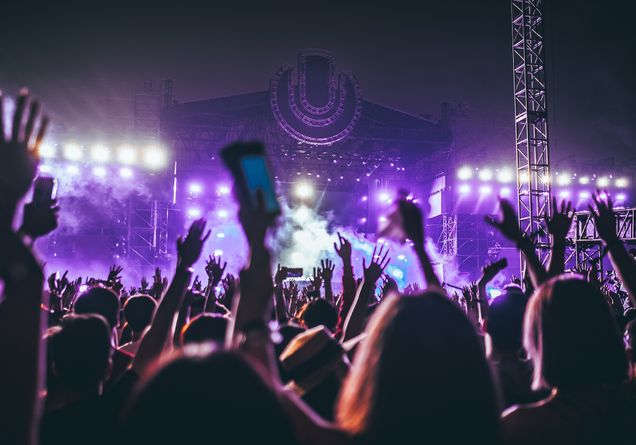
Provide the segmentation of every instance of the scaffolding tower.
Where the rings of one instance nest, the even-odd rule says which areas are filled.
[[[512,43],[514,90],[515,140],[518,198],[518,215],[520,227],[523,233],[534,238],[540,259],[545,262],[548,257],[550,243],[549,236],[544,225],[544,215],[550,214],[550,156],[548,138],[548,122],[546,92],[545,62],[543,38],[543,0],[512,0]],[[521,256],[521,271],[525,273],[525,262]]]

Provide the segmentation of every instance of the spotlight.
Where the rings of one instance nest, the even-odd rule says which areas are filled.
[[[167,161],[167,157],[165,151],[155,146],[148,146],[144,151],[144,162],[146,166],[154,170],[158,170],[162,168],[166,165]]]
[[[107,173],[105,168],[100,166],[96,166],[98,167],[94,167],[92,171],[94,176],[102,178],[106,176]]]
[[[127,167],[122,167],[119,171],[120,176],[123,178],[128,179],[133,177],[133,170]]]
[[[381,202],[390,203],[391,201],[391,197],[389,193],[387,192],[381,192],[378,196],[378,200]]]
[[[385,216],[381,216],[378,218],[378,222],[380,223],[384,223],[387,222],[387,218]]]
[[[79,145],[75,144],[67,144],[64,148],[64,156],[67,160],[76,161],[81,160],[83,157],[83,151],[81,147]]]
[[[135,149],[129,146],[124,145],[119,148],[117,154],[117,158],[120,163],[129,165],[137,163],[137,153]]]
[[[56,147],[52,145],[44,143],[40,147],[39,152],[39,156],[43,158],[51,158],[55,157],[56,153]]]
[[[556,181],[559,186],[565,186],[570,185],[571,181],[571,175],[568,173],[562,173],[557,176]]]
[[[215,249],[217,250],[214,250],[213,255],[216,257],[221,257],[223,254],[224,253],[223,250],[219,249]]]
[[[194,207],[187,209],[187,216],[191,218],[197,218],[201,216],[201,210],[198,208]]]
[[[615,186],[619,188],[625,188],[628,186],[629,182],[627,178],[617,178],[615,182]]]
[[[188,189],[191,194],[197,194],[201,193],[203,188],[201,184],[199,183],[190,183]]]
[[[110,150],[106,147],[101,145],[97,145],[92,147],[91,152],[91,157],[93,161],[100,163],[105,163],[109,161],[111,156],[110,155]]]
[[[626,195],[624,193],[620,193],[616,195],[616,199],[617,203],[619,201],[621,202],[626,200]]]
[[[406,256],[402,254],[398,255],[397,258],[399,260],[404,260],[402,261],[406,260]]]
[[[589,199],[591,195],[590,194],[590,193],[586,191],[581,191],[583,192],[579,192],[579,198],[584,199]]]
[[[473,172],[470,167],[466,166],[460,168],[457,173],[458,179],[463,180],[467,180],[472,178]]]
[[[221,195],[228,195],[230,192],[230,188],[226,185],[220,185],[217,190],[220,196]]]
[[[530,179],[527,171],[523,171],[518,174],[519,179],[519,182],[522,183],[528,183]]]
[[[540,179],[541,182],[546,185],[550,183],[551,181],[551,180],[550,176],[549,176],[545,175],[547,176],[542,176]]]
[[[487,195],[491,194],[492,190],[492,189],[490,186],[486,185],[480,187],[479,191],[481,195]]]
[[[563,199],[566,199],[570,197],[570,191],[564,190],[559,192],[559,197]]]
[[[44,173],[52,173],[53,169],[50,165],[47,165],[43,164],[38,167],[39,172]]]
[[[365,217],[363,217],[359,219],[359,224],[365,224],[367,222],[367,218]]]
[[[71,164],[66,167],[66,172],[72,175],[80,174],[79,173],[79,168],[77,165]]]
[[[217,211],[217,216],[220,218],[226,218],[228,216],[228,212],[225,210],[222,209]]]
[[[394,278],[398,280],[402,280],[404,277],[404,272],[401,270],[396,268],[392,268],[394,269],[391,269],[390,273]]]
[[[363,197],[362,195],[361,201],[363,202],[367,202],[368,198],[365,194]]]
[[[478,175],[480,180],[484,181],[484,182],[492,180],[493,176],[493,174],[491,170],[487,168],[483,168],[485,169],[480,170]]]
[[[605,177],[599,177],[598,179],[597,177],[596,183],[598,187],[607,187],[609,184],[609,178]]]
[[[579,183],[583,185],[585,185],[589,184],[590,180],[588,176],[583,176],[579,178]]]
[[[470,185],[466,184],[463,184],[459,186],[459,192],[462,194],[468,194],[471,190],[471,189]]]
[[[502,187],[500,190],[500,196],[503,197],[510,197],[512,194],[510,187]]]
[[[512,183],[514,178],[512,170],[508,168],[503,168],[498,172],[497,176],[497,180],[501,183]]]
[[[225,238],[225,234],[221,232],[217,233],[216,237],[220,239],[221,239]]]
[[[294,189],[294,193],[297,198],[302,199],[307,199],[312,198],[314,194],[314,190],[313,185],[307,182],[301,182],[296,184]]]

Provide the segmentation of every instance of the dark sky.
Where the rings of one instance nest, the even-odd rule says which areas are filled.
[[[126,96],[145,79],[174,78],[177,82],[177,97],[181,102],[267,89],[270,78],[282,64],[293,64],[299,48],[318,47],[334,51],[339,69],[355,72],[365,98],[408,112],[438,114],[441,101],[467,104],[467,115],[457,123],[459,149],[485,149],[508,154],[513,163],[512,94],[509,0],[476,1],[364,2],[353,3],[301,2],[277,4],[234,1],[225,3],[173,1],[171,6],[159,6],[160,2],[112,2],[99,7],[87,6],[87,2],[54,7],[30,3],[23,7],[3,5],[0,22],[0,87],[14,93],[20,85],[28,85],[59,120],[72,124],[98,122],[104,108],[100,98],[109,91]],[[631,1],[629,6],[590,0],[551,0],[546,11],[551,136],[554,161],[575,154],[579,160],[597,160],[614,155],[618,164],[636,156],[636,90],[633,70],[636,47],[632,21],[636,9]]]

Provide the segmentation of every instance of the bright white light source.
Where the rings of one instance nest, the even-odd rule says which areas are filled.
[[[385,216],[381,216],[378,218],[378,222],[383,223],[387,222],[387,218]]]
[[[93,161],[100,163],[105,163],[110,161],[111,155],[110,150],[106,147],[102,145],[94,145],[91,150],[91,157]]]
[[[460,168],[457,173],[458,179],[463,180],[468,180],[472,178],[473,172],[471,168],[467,166],[463,166],[465,167]]]
[[[583,199],[587,199],[591,196],[589,192],[585,191],[583,191],[579,193],[579,198]]]
[[[148,146],[144,151],[144,162],[146,166],[154,170],[158,170],[166,166],[167,161],[167,157],[165,151],[158,147],[154,146]]]
[[[191,183],[188,188],[189,192],[193,194],[198,194],[202,192],[203,188],[201,184],[199,183]]]
[[[226,185],[220,185],[217,190],[220,195],[226,195],[230,193],[230,188]]]
[[[627,187],[629,183],[628,179],[626,178],[617,178],[615,182],[616,187],[623,188]]]
[[[404,277],[404,272],[401,270],[396,268],[392,268],[394,269],[391,269],[390,273],[394,278],[398,280],[402,280]]]
[[[194,207],[187,209],[187,216],[191,218],[197,218],[201,216],[201,210],[198,208]]]
[[[389,203],[390,203],[391,199],[391,197],[389,193],[387,192],[382,192],[378,195],[378,199],[380,202]]]
[[[294,189],[294,193],[297,198],[302,199],[308,199],[314,196],[314,189],[312,184],[307,182],[301,182],[296,184]]]
[[[459,192],[462,194],[466,194],[470,193],[471,189],[470,185],[466,184],[463,184],[459,186]]]
[[[549,184],[551,180],[550,176],[546,175],[541,177],[540,178],[540,182],[547,185],[548,184]]]
[[[512,194],[511,188],[509,187],[502,187],[500,190],[500,196],[503,197],[510,197]]]
[[[607,187],[609,184],[609,178],[605,177],[599,177],[598,179],[597,177],[596,183],[598,187]]]
[[[39,171],[43,173],[52,173],[53,169],[50,165],[41,164],[38,168]]]
[[[100,166],[98,166],[93,168],[93,175],[101,178],[106,176],[107,172],[105,168]]]
[[[588,176],[583,176],[579,178],[579,183],[583,185],[585,185],[589,184],[590,180]]]
[[[43,158],[50,158],[55,157],[56,153],[56,147],[50,144],[43,143],[40,147],[39,152],[39,156]]]
[[[117,152],[117,161],[123,164],[130,165],[137,163],[137,153],[135,149],[129,146],[121,146]]]
[[[217,238],[221,239],[225,238],[225,234],[221,232],[217,233]]]
[[[566,190],[564,190],[559,192],[559,197],[563,199],[566,199],[570,197],[570,192]]]
[[[216,249],[215,251],[214,249],[213,255],[216,257],[220,257],[222,256],[224,252],[220,249]]]
[[[528,183],[529,181],[529,175],[527,171],[523,171],[519,173],[519,182],[522,183]]]
[[[497,180],[501,183],[510,183],[514,180],[514,176],[512,170],[508,168],[503,168],[498,172],[497,176]]]
[[[119,171],[120,176],[123,178],[128,179],[133,177],[133,170],[127,167],[122,167]]]
[[[571,175],[568,173],[560,173],[557,177],[557,181],[556,181],[558,185],[563,186],[569,185],[571,182]]]
[[[484,181],[488,181],[492,180],[493,176],[493,174],[491,170],[487,168],[483,168],[485,169],[480,170],[478,175],[480,180]]]
[[[397,256],[397,259],[400,260],[405,260],[406,258],[406,256],[402,254],[401,254]]]
[[[616,195],[616,200],[619,202],[625,201],[626,199],[626,195],[624,193],[620,193]]]
[[[222,209],[217,211],[217,216],[220,218],[226,218],[228,216],[228,212],[225,210]]]
[[[484,195],[488,195],[492,193],[492,189],[490,186],[486,185],[482,186],[481,186],[479,190],[480,194]]]
[[[81,147],[79,145],[75,144],[67,144],[64,148],[64,157],[69,160],[73,161],[77,161],[82,159],[83,157],[83,151]]]

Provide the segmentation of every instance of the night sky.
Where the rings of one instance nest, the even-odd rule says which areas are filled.
[[[58,122],[92,128],[105,116],[104,98],[110,94],[127,96],[146,79],[175,78],[179,102],[266,90],[270,79],[282,64],[294,64],[298,50],[307,46],[333,50],[339,69],[352,71],[358,77],[364,98],[415,114],[426,113],[438,116],[441,101],[461,104],[465,112],[457,121],[457,149],[463,152],[486,149],[493,153],[505,153],[514,161],[511,56],[510,8],[507,0],[481,1],[427,1],[400,4],[394,1],[381,4],[360,3],[298,2],[272,5],[267,2],[251,3],[232,1],[226,5],[174,2],[172,7],[146,2],[109,2],[108,6],[90,7],[83,3],[44,7],[32,2],[25,6],[3,5],[0,17],[0,88],[14,94],[21,85],[28,85]],[[605,2],[586,0],[552,0],[548,6],[546,34],[552,151],[555,162],[574,154],[578,160],[600,160],[614,155],[617,164],[636,157],[636,88],[634,84],[635,33],[632,21],[636,13],[635,2]]]

